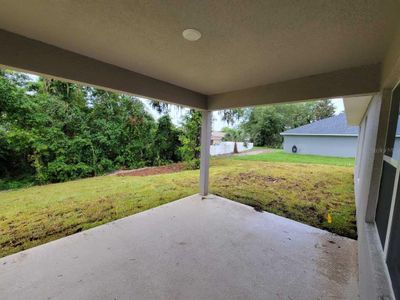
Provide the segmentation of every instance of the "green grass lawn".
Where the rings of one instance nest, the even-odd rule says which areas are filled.
[[[198,189],[199,171],[182,171],[184,172],[143,177],[129,177],[103,176],[56,184],[0,192],[0,256],[4,256],[126,216],[196,193]],[[282,163],[221,158],[212,160],[212,166],[210,170],[210,192],[252,206],[256,209],[268,211],[349,237],[356,238],[355,209],[353,191],[353,171],[351,167],[330,165]],[[328,213],[332,218],[332,222],[328,222]]]
[[[282,150],[271,150],[271,153],[265,153],[253,155],[243,156],[236,156],[232,157],[233,159],[251,161],[279,162],[291,163],[312,164],[337,165],[335,166],[346,166],[350,167],[354,166],[355,160],[354,158],[331,157],[314,155],[308,155],[287,153]]]

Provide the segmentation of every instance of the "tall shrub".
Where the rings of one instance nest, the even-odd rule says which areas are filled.
[[[180,148],[180,152],[185,163],[188,169],[198,169],[200,166],[200,145],[201,123],[202,120],[200,111],[190,110],[188,114],[186,114],[183,120],[182,127],[182,133],[180,137],[180,140],[182,144]]]

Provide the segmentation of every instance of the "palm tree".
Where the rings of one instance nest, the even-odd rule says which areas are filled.
[[[244,142],[246,145],[247,137],[247,136],[245,132],[240,128],[235,129],[233,128],[224,127],[222,130],[225,134],[225,135],[223,139],[225,141],[233,141],[234,143],[234,148],[233,153],[238,153],[237,144],[237,142]]]

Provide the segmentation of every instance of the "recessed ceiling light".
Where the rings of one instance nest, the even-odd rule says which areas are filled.
[[[185,39],[189,41],[196,41],[200,39],[201,38],[201,34],[198,30],[194,29],[187,29],[183,31],[182,34]]]

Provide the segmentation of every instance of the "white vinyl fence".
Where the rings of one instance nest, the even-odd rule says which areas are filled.
[[[211,145],[210,148],[210,155],[213,156],[233,153],[234,147],[234,142],[222,142],[220,143],[215,145]],[[243,142],[237,142],[237,148],[239,152],[241,152],[252,149],[253,147],[253,143],[248,143],[247,142],[246,147]]]

